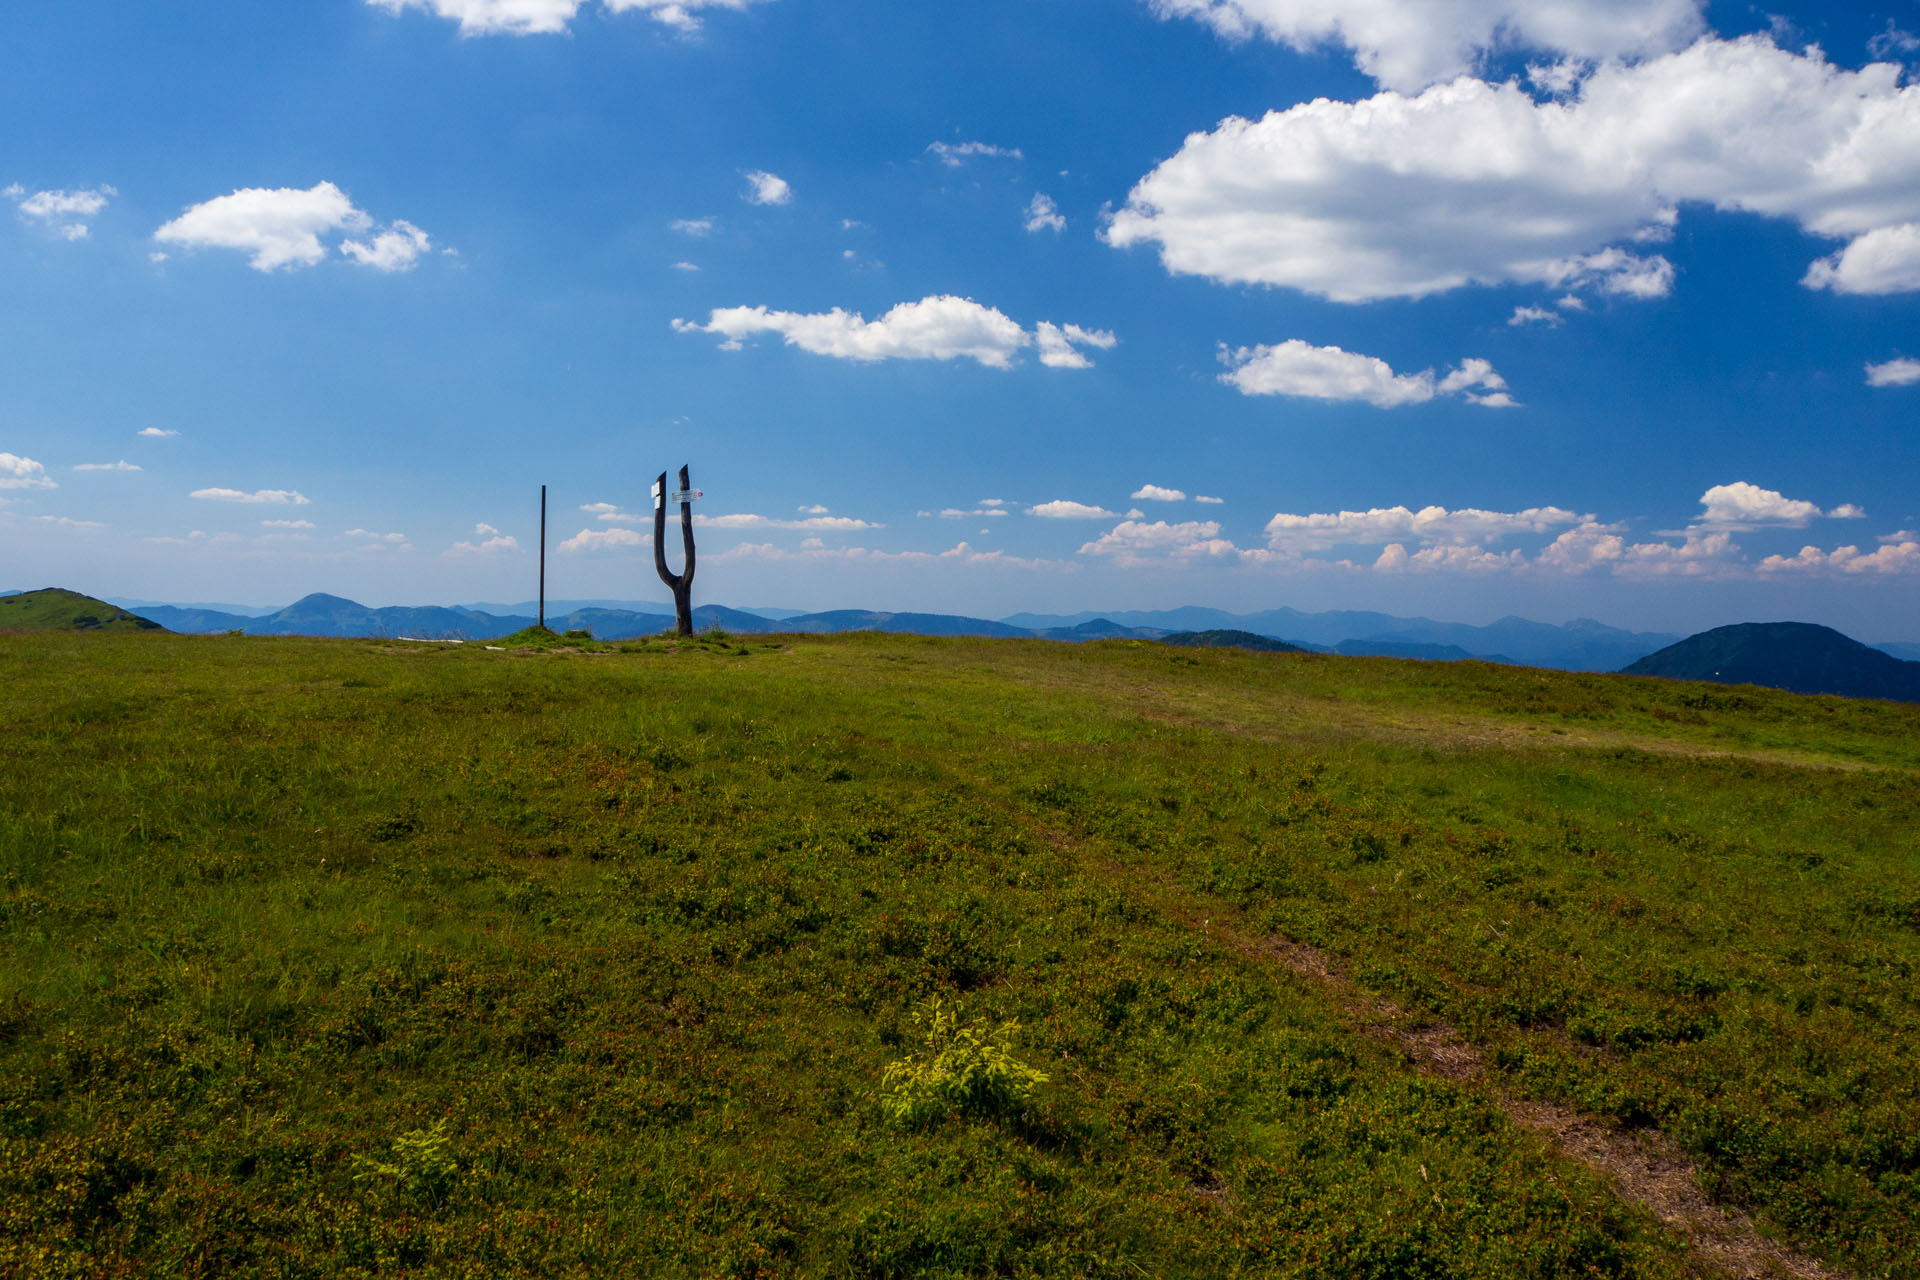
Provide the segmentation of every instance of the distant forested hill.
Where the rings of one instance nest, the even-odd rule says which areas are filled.
[[[49,588],[0,597],[0,632],[19,631],[162,631],[160,624],[138,616],[98,599],[68,589]]]
[[[1802,692],[1920,702],[1920,663],[1903,661],[1821,625],[1801,623],[1751,623],[1721,627],[1688,638],[1628,665],[1622,673],[1737,684],[1751,684]]]

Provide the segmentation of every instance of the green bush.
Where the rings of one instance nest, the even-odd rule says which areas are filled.
[[[1048,1076],[1014,1057],[1011,1042],[1020,1025],[1011,1019],[988,1031],[962,1024],[953,1003],[937,996],[910,1015],[923,1032],[922,1050],[889,1064],[882,1077],[881,1107],[891,1121],[912,1128],[936,1122],[951,1114],[972,1115],[1007,1114],[1020,1109]]]

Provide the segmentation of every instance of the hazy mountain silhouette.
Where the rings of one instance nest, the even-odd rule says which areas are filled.
[[[1227,647],[1269,652],[1308,652],[1304,647],[1270,637],[1242,630],[1230,629],[1179,632],[1162,636],[1160,643],[1186,647]]]

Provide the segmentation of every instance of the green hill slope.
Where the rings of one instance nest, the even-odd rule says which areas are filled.
[[[1698,634],[1639,660],[1624,669],[1624,674],[1766,686],[1799,692],[1920,702],[1920,663],[1904,661],[1853,640],[1830,628],[1802,623],[1731,625]]]
[[[683,644],[659,638],[548,654],[361,640],[15,635],[0,640],[0,1275],[1023,1276],[1667,1280],[1749,1273],[1634,1201],[1592,1152],[1663,1133],[1662,1160],[1784,1241],[1862,1278],[1920,1275],[1920,847],[1920,707],[1515,668],[1148,645],[864,635]]]
[[[0,597],[0,632],[58,631],[163,631],[159,624],[97,599],[66,589],[49,588]]]

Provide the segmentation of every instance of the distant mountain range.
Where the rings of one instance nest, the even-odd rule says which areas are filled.
[[[1627,665],[1622,674],[1759,685],[1799,692],[1920,702],[1920,662],[1906,661],[1857,642],[1830,628],[1806,623],[1737,624],[1703,632]]]
[[[1195,607],[1161,611],[1061,616],[1022,614],[999,620],[931,613],[846,610],[793,614],[783,610],[762,613],[711,605],[695,609],[696,624],[745,634],[779,632],[820,633],[865,630],[953,636],[1021,637],[1076,641],[1103,639],[1160,639],[1177,633],[1242,632],[1302,648],[1353,654],[1452,660],[1470,658],[1581,670],[1614,670],[1680,639],[1672,634],[1628,632],[1586,619],[1558,626],[1511,617],[1483,627],[1370,612],[1308,613],[1285,608],[1246,615]],[[389,636],[475,640],[497,638],[533,624],[538,604],[371,608],[340,597],[317,593],[275,612],[253,614],[201,606],[139,604],[133,611],[172,630],[193,633],[232,631],[258,635]],[[607,641],[655,633],[673,625],[669,607],[638,602],[600,600],[550,602],[546,621],[557,630],[584,629]]]
[[[1485,627],[1359,611],[1312,613],[1283,608],[1243,616],[1201,607],[1075,615],[1018,614],[999,620],[919,612],[743,610],[706,604],[694,610],[696,626],[746,634],[875,631],[929,635],[1045,639],[1067,642],[1113,639],[1434,660],[1469,659],[1567,669],[1763,685],[1802,692],[1920,701],[1920,643],[1895,643],[1870,648],[1827,627],[1801,623],[1739,624],[1687,637],[1621,630],[1585,618],[1559,626],[1509,616]],[[338,596],[315,593],[281,609],[262,613],[223,607],[98,600],[59,588],[32,592],[0,592],[0,630],[163,628],[181,633],[482,640],[506,636],[536,624],[537,605],[369,607]],[[675,621],[668,605],[615,600],[550,601],[546,623],[555,631],[586,630],[601,641],[627,639],[672,629]]]

